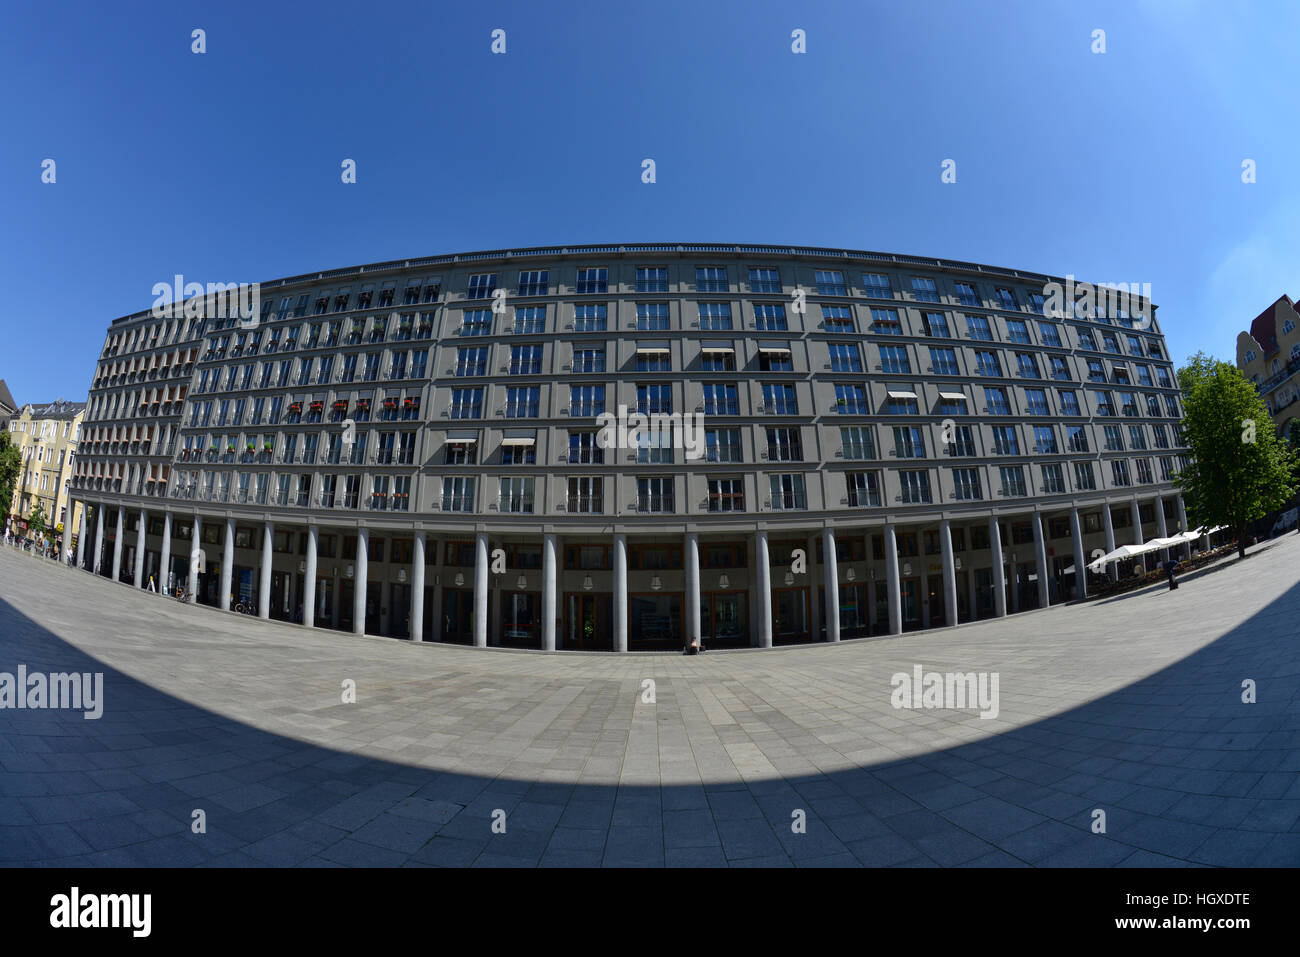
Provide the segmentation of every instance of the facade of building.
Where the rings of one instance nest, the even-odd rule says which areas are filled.
[[[1265,401],[1276,425],[1283,436],[1289,435],[1292,423],[1300,413],[1300,314],[1289,296],[1283,295],[1253,320],[1249,330],[1238,333],[1236,364],[1245,376],[1253,382]]]
[[[45,404],[25,404],[10,418],[7,427],[11,439],[21,452],[22,466],[9,509],[12,530],[25,534],[28,518],[39,503],[42,509],[47,528],[53,532],[52,539],[59,536],[69,521],[76,527],[80,520],[80,505],[75,505],[69,515],[70,489],[80,431],[87,404],[59,400]]]
[[[926,258],[816,248],[651,244],[492,251],[377,264],[261,283],[261,308],[252,319],[138,314],[112,321],[92,385],[73,493],[92,507],[78,559],[86,567],[141,587],[186,584],[190,599],[312,625],[427,640],[569,649],[679,649],[698,625],[705,646],[758,646],[902,632],[1034,608],[1082,595],[1085,557],[1187,527],[1172,477],[1180,466],[1180,395],[1157,321],[1045,316],[1045,275]],[[623,408],[673,425],[643,440],[609,426]]]
[[[0,429],[8,431],[8,421],[17,413],[18,407],[5,381],[0,378]]]

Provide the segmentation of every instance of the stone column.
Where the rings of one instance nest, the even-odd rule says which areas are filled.
[[[172,517],[170,511],[164,511],[164,523],[160,556],[159,583],[159,592],[164,595],[170,595],[170,583],[171,542],[172,524]]]
[[[1130,501],[1131,520],[1134,536],[1134,544],[1140,546],[1144,543],[1144,537],[1140,513],[1140,507],[1136,497]]]
[[[423,640],[424,597],[425,587],[425,559],[426,535],[423,530],[417,530],[415,534],[412,567],[410,625],[410,640],[418,642]]]
[[[701,586],[699,562],[698,533],[688,532],[686,536],[684,557],[686,584],[686,618],[684,631],[685,641],[688,645],[695,640],[701,638]]]
[[[614,652],[626,652],[628,648],[628,595],[626,535],[621,533],[614,536],[614,593],[613,597],[614,635]]]
[[[902,628],[901,584],[900,584],[896,526],[892,522],[886,526],[885,533],[886,570],[890,623],[890,634],[901,634]]]
[[[189,568],[188,601],[192,605],[197,604],[197,591],[199,584],[199,560],[202,546],[201,533],[201,518],[196,512],[193,517],[193,525],[192,529]]]
[[[76,564],[79,569],[84,567],[85,544],[86,534],[87,512],[87,507],[84,502],[80,517],[78,539],[76,551]]]
[[[488,554],[488,535],[484,532],[478,532],[476,536],[476,555],[474,581],[474,646],[479,647],[487,647],[488,588],[489,559]]]
[[[269,620],[270,612],[274,525],[272,521],[267,520],[264,525],[264,532],[260,573],[259,580],[258,609],[259,617],[265,620]]]
[[[1048,579],[1048,565],[1041,511],[1035,510],[1031,516],[1034,539],[1038,585],[1039,607],[1044,608],[1050,607],[1050,589]]]
[[[318,527],[314,524],[310,524],[307,529],[307,536],[304,577],[303,604],[303,625],[310,628],[315,626],[318,553]]]
[[[368,579],[368,528],[359,527],[357,536],[354,575],[353,624],[353,633],[357,635],[365,635],[366,602]]]
[[[225,525],[222,562],[220,576],[219,608],[224,611],[229,611],[231,607],[231,589],[233,568],[235,523],[233,519],[228,518]]]
[[[990,554],[992,563],[994,600],[995,612],[997,617],[1006,617],[1007,613],[1006,600],[1006,579],[1004,569],[1002,548],[999,523],[996,515],[989,518],[989,532]]]
[[[119,505],[117,509],[116,529],[112,567],[112,578],[114,582],[118,582],[120,577],[122,554],[122,543],[124,532],[124,509]]]
[[[823,574],[825,593],[825,611],[826,641],[831,642],[840,642],[840,606],[838,584],[838,571],[835,534],[833,529],[827,528],[822,533]]]
[[[1075,600],[1087,598],[1087,570],[1085,564],[1086,559],[1078,507],[1071,507],[1071,527],[1075,572]]]
[[[1103,506],[1104,530],[1105,534],[1106,550],[1108,554],[1114,551],[1116,547],[1113,523],[1109,502],[1105,502]],[[1107,573],[1112,580],[1118,580],[1118,563],[1112,562],[1107,567]]]
[[[147,584],[144,579],[147,524],[147,512],[141,508],[139,513],[133,579],[135,588],[144,588]]]
[[[941,521],[940,534],[945,604],[946,625],[955,626],[959,622],[957,582],[950,520],[945,519]]]
[[[97,504],[95,509],[96,513],[96,537],[95,550],[93,556],[93,574],[100,574],[102,569],[105,543],[104,542],[104,508],[103,504]]]
[[[542,597],[542,649],[549,651],[556,651],[557,587],[557,543],[556,534],[545,532],[543,542]]]
[[[1180,492],[1176,497],[1179,518],[1180,530],[1183,532],[1191,531],[1188,525],[1187,517],[1183,498]],[[1191,540],[1185,542],[1186,556],[1190,560],[1191,554]]]
[[[767,534],[766,530],[760,530],[754,535],[755,549],[755,563],[753,588],[755,589],[757,618],[755,635],[757,647],[773,647],[771,578],[770,559]]]
[[[1166,519],[1163,506],[1164,502],[1163,496],[1157,495],[1155,499],[1155,506],[1158,537],[1163,539],[1168,537],[1168,531]],[[1170,558],[1170,550],[1167,548],[1161,550],[1161,561],[1166,563]]]

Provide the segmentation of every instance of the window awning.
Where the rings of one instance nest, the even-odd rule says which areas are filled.
[[[638,347],[636,351],[639,354],[668,354],[671,349],[664,347]]]
[[[502,439],[501,444],[504,446],[527,446],[535,444],[536,439],[531,437],[508,437]]]
[[[716,345],[706,345],[702,347],[701,351],[705,353],[734,353],[734,348],[730,346]]]
[[[900,399],[918,399],[917,395],[913,392],[909,391],[905,391],[887,390],[887,394],[889,398]]]
[[[759,353],[778,353],[787,354],[791,352],[790,347],[763,346],[759,346]]]
[[[478,441],[478,437],[449,437],[446,440],[448,444],[473,444]]]
[[[967,397],[964,393],[944,392],[939,393],[941,398],[960,401],[966,401]]]

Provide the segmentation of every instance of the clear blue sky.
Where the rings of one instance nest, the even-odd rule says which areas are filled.
[[[1236,333],[1281,293],[1300,294],[1294,262],[1300,244],[1298,4],[1125,0],[1115,3],[991,0],[984,2],[682,2],[360,3],[356,2],[7,3],[0,13],[0,273],[0,373],[20,402],[84,398],[108,321],[152,304],[152,285],[179,273],[194,281],[254,281],[361,263],[486,248],[590,242],[703,241],[821,245],[931,255],[1103,281],[1149,282],[1175,358],[1203,349],[1232,359]],[[507,54],[490,54],[490,31],[507,30]],[[358,184],[340,183],[342,159],[357,160]],[[656,159],[658,183],[641,184],[641,160]],[[940,183],[940,163],[957,160],[957,184]],[[206,29],[207,53],[190,53],[192,29]],[[807,31],[807,54],[790,52],[792,29]],[[1241,183],[1242,159],[1257,161],[1258,183]],[[57,183],[41,184],[43,159],[57,161]],[[1107,53],[1091,53],[1091,31],[1105,29]]]

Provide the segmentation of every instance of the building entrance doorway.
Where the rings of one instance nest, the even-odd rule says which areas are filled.
[[[570,650],[613,650],[612,620],[612,597],[611,593],[586,592],[573,592],[565,594],[565,609],[564,648]]]

